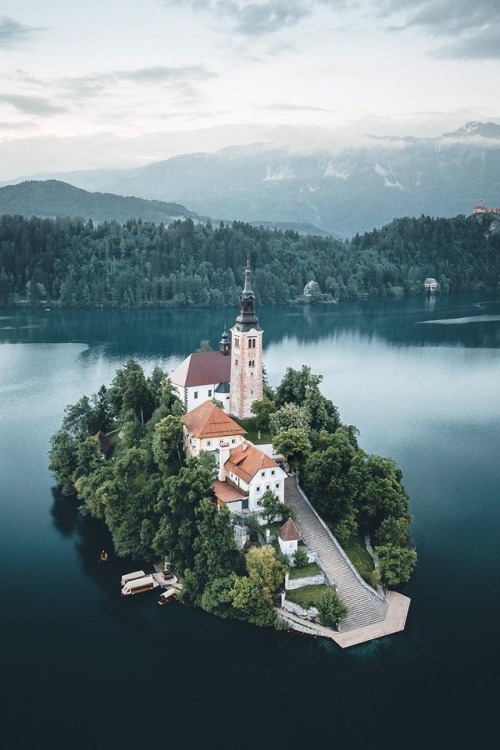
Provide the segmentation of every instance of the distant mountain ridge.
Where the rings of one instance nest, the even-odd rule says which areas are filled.
[[[185,154],[135,169],[76,172],[58,176],[82,188],[165,201],[177,201],[202,215],[259,224],[261,220],[275,226],[310,225],[322,231],[346,237],[384,225],[396,217],[428,215],[434,217],[451,217],[461,214],[469,215],[480,200],[490,206],[500,206],[500,126],[495,123],[469,122],[457,130],[437,138],[395,137],[367,137],[361,146],[353,147],[326,148],[303,152],[264,143],[227,147],[214,153]]]
[[[198,215],[179,204],[139,198],[130,196],[126,197],[110,193],[90,192],[58,180],[37,181],[33,180],[0,188],[0,214],[22,215],[27,217],[36,216],[43,218],[70,217],[81,217],[86,220],[91,219],[98,223],[108,220],[116,220],[123,223],[132,218],[158,223],[168,223],[177,218],[188,218],[199,219]]]

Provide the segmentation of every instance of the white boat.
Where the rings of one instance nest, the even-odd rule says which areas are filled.
[[[159,584],[152,575],[149,575],[128,581],[123,587],[121,593],[123,595],[132,595],[150,590],[159,586]]]
[[[158,603],[161,605],[163,605],[173,600],[177,597],[177,593],[176,589],[173,588],[169,588],[169,589],[162,593],[160,596]]]
[[[123,575],[121,579],[121,585],[122,587],[128,582],[132,580],[146,576],[145,572],[141,570],[133,572]]]

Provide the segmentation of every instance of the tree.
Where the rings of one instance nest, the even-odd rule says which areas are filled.
[[[199,348],[195,351],[198,352],[208,352],[212,351],[212,348],[208,339],[202,339],[200,343]]]
[[[172,469],[178,468],[182,462],[181,451],[183,435],[183,423],[180,417],[170,415],[162,419],[154,426],[152,442],[152,450],[154,458],[161,472],[168,473],[172,473]]]
[[[300,547],[298,547],[293,556],[294,565],[299,568],[307,566],[309,561],[308,556],[304,549]]]
[[[246,554],[245,559],[246,566],[249,577],[260,587],[263,596],[265,600],[272,604],[274,595],[279,589],[283,587],[284,578],[287,568],[281,561],[277,559],[275,549],[270,545],[266,545],[262,547],[251,547]]]
[[[101,427],[100,410],[93,407],[90,400],[87,396],[83,396],[73,405],[66,406],[65,411],[65,416],[63,420],[62,427],[79,440],[84,439],[91,435],[96,433]]]
[[[401,483],[402,477],[402,472],[394,461],[376,455],[368,456],[366,464],[368,473],[360,494],[360,512],[362,521],[365,526],[371,525],[376,528],[382,523],[383,519],[389,516],[396,518],[409,516],[409,501],[408,496]]]
[[[288,367],[284,377],[276,390],[275,402],[279,408],[290,402],[305,409],[308,415],[308,426],[313,430],[317,431],[324,429],[333,432],[340,426],[340,418],[338,410],[329,399],[327,399],[321,394],[319,386],[322,380],[322,375],[312,374],[310,366],[303,365],[300,371]]]
[[[269,626],[273,625],[276,618],[275,611],[270,602],[266,599],[260,586],[256,581],[248,577],[234,576],[230,593],[233,609],[244,619],[253,624],[261,626]]]
[[[74,474],[77,464],[77,454],[78,444],[75,438],[70,435],[65,429],[61,428],[51,438],[51,446],[49,452],[49,468],[54,474],[57,482],[60,486],[63,494],[68,495],[75,492],[74,481]]]
[[[409,581],[417,563],[417,554],[414,549],[399,547],[390,544],[381,546],[375,547],[375,551],[378,557],[379,563],[379,568],[381,579],[385,585],[394,586]]]
[[[299,429],[308,434],[310,426],[310,416],[308,411],[303,407],[293,403],[286,403],[276,411],[270,415],[269,422],[272,432],[275,435],[285,430],[294,429]]]
[[[224,579],[237,570],[239,557],[236,547],[233,530],[230,519],[230,511],[226,508],[218,509],[213,500],[203,499],[195,511],[197,535],[194,540],[193,545],[195,553],[194,564],[188,575],[185,574],[182,598],[194,604],[200,604],[203,593],[208,585],[215,579]]]
[[[266,523],[271,523],[277,516],[281,516],[281,513],[283,506],[278,497],[270,490],[266,490],[260,499],[257,504],[262,508],[262,515]]]
[[[276,452],[285,456],[289,465],[293,468],[299,468],[304,464],[311,449],[311,444],[307,434],[304,430],[297,428],[293,428],[279,432],[273,437],[273,445]]]
[[[159,526],[154,542],[154,548],[160,558],[169,558],[175,573],[182,576],[186,568],[192,569],[195,561],[194,542],[198,533],[196,514],[196,509],[204,498],[213,499],[213,482],[215,466],[215,459],[211,452],[203,452],[198,456],[189,458],[176,476],[170,476],[166,478],[158,495],[156,510],[161,516]]]
[[[409,540],[409,534],[410,518],[405,516],[398,518],[389,515],[380,525],[376,533],[376,539],[378,544],[382,546],[389,545],[403,547],[407,545]]]
[[[345,430],[339,428],[331,437],[330,445],[326,450],[313,452],[308,457],[305,463],[303,480],[305,488],[314,506],[324,520],[333,525],[337,524],[348,515],[353,512],[356,484],[352,482],[351,468],[356,452]]]
[[[336,590],[332,589],[327,591],[320,601],[317,606],[319,614],[320,623],[326,627],[335,628],[340,620],[346,616],[348,611],[346,606],[338,594]]]
[[[273,401],[268,398],[264,398],[263,400],[253,402],[250,409],[255,416],[255,427],[259,430],[266,431],[270,429],[270,416],[276,411],[276,407]]]

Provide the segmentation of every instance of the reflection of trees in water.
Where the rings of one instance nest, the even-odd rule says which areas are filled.
[[[275,307],[260,307],[257,313],[265,333],[265,344],[279,343],[288,336],[300,342],[331,340],[347,333],[368,338],[375,336],[391,344],[424,346],[442,344],[470,347],[498,347],[500,343],[500,324],[496,322],[473,323],[459,326],[423,326],[417,324],[430,319],[461,317],[486,312],[477,309],[478,299],[472,296],[450,296],[440,295],[431,306],[427,297],[367,300],[328,305],[282,305]],[[82,342],[89,344],[94,355],[96,350],[104,355],[121,361],[134,357],[183,357],[197,348],[201,339],[208,339],[215,350],[223,329],[231,326],[237,313],[235,308],[222,309],[138,309],[15,311],[10,321],[12,328],[1,332],[3,341],[51,343]],[[500,312],[500,301],[481,300],[481,306],[491,315]]]
[[[78,509],[77,501],[74,496],[64,496],[56,486],[51,489],[54,501],[50,512],[56,529],[65,537],[74,537],[76,549],[83,573],[96,583],[104,596],[100,602],[100,607],[106,616],[118,621],[127,632],[138,634],[146,631],[150,625],[148,619],[145,615],[150,613],[151,607],[156,605],[159,593],[158,589],[136,596],[122,598],[120,587],[121,578],[124,573],[142,569],[146,572],[152,571],[152,565],[143,561],[135,561],[128,558],[118,558],[113,553],[113,545],[110,533],[103,522],[81,513]],[[105,549],[110,557],[107,562],[100,562],[100,552]]]
[[[53,519],[54,525],[59,532],[64,536],[71,536],[73,533],[78,522],[79,513],[75,497],[63,495],[59,487],[51,487],[51,491],[53,498],[53,504],[50,512]]]

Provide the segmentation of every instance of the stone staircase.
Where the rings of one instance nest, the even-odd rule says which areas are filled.
[[[323,570],[330,584],[334,586],[348,609],[348,614],[339,624],[338,631],[343,632],[384,621],[389,606],[385,597],[370,587],[360,576],[326,525],[313,508],[298,484],[297,477],[293,475],[285,479],[285,503],[296,511],[296,524],[306,545],[315,553],[318,564]]]

